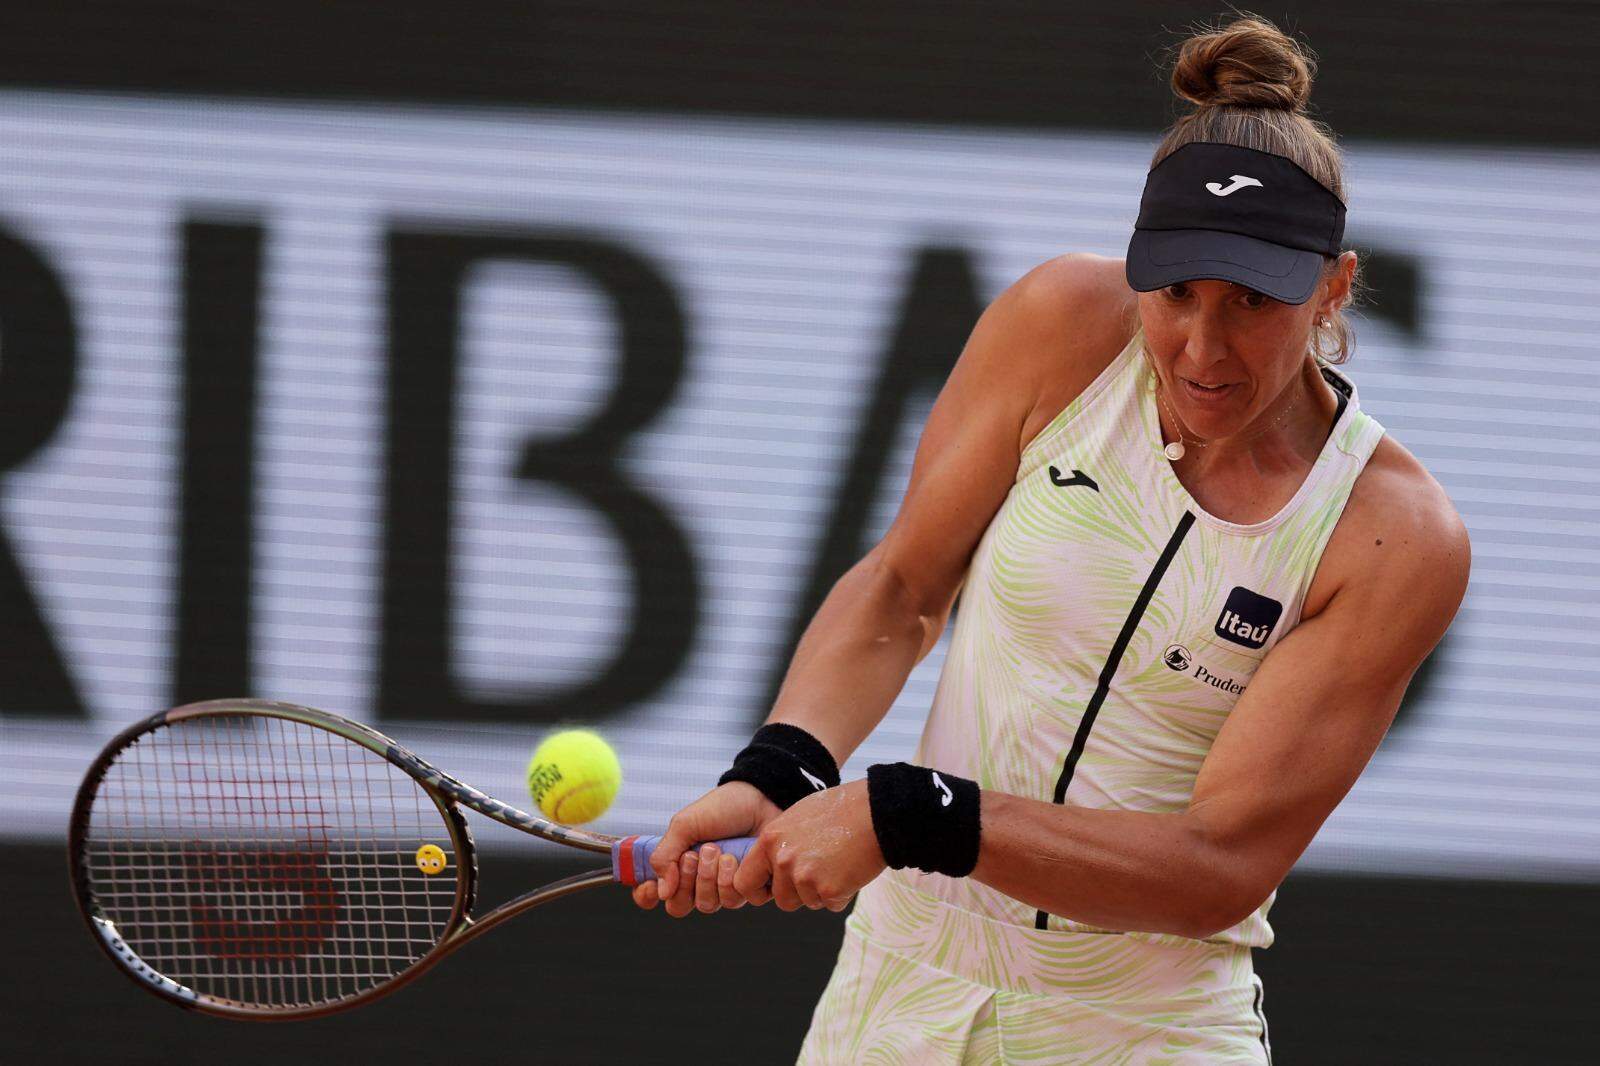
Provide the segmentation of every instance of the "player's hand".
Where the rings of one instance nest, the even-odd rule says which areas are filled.
[[[674,816],[650,860],[658,879],[636,886],[632,894],[636,905],[649,910],[664,900],[668,915],[680,918],[697,909],[705,913],[743,906],[748,900],[733,888],[733,858],[721,854],[714,844],[692,849],[697,842],[753,835],[783,811],[752,785],[745,782],[731,782],[712,790]]]
[[[886,868],[872,824],[866,780],[859,780],[809,795],[763,826],[754,845],[739,864],[732,878],[735,892],[756,905],[772,899],[781,910],[792,911],[802,907],[841,911],[859,889],[874,879]]]

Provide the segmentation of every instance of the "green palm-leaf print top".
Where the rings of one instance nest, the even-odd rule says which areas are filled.
[[[1183,811],[1214,738],[1265,656],[1299,620],[1304,596],[1354,484],[1385,430],[1361,409],[1353,382],[1330,366],[1322,374],[1344,399],[1330,437],[1298,492],[1277,514],[1260,523],[1236,525],[1206,513],[1182,486],[1164,455],[1151,371],[1142,355],[1143,332],[1025,448],[1014,484],[974,552],[959,598],[951,641],[917,757],[918,762],[975,779],[986,789],[1051,801],[1064,783],[1063,803],[1097,808],[1159,812]],[[949,904],[1003,921],[1062,930],[1099,931],[1032,908],[978,882],[906,871],[891,875]],[[1254,914],[1213,940],[1251,946],[1270,944],[1269,898]],[[1183,939],[1135,933],[1156,943]],[[1081,749],[1074,763],[1069,757],[1082,731]]]

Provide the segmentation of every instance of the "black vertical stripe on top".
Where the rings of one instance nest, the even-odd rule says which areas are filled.
[[[1143,586],[1130,611],[1100,673],[1096,688],[1085,710],[1055,788],[1053,803],[1062,804],[1100,708],[1108,692],[1109,686],[1130,641],[1154,593],[1195,519],[1192,512],[1185,511]],[[1049,914],[1041,909],[1036,916],[1036,928],[1042,930],[1047,928]]]
[[[1267,1066],[1272,1066],[1272,1058],[1267,1023],[1262,1010],[1263,986],[1257,981],[1252,1007],[1254,1013],[1261,1025],[1262,1029],[1260,1041],[1266,1056]]]

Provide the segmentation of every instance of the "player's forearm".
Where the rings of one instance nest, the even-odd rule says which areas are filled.
[[[974,878],[1041,910],[1101,928],[1206,937],[1243,919],[1271,891],[1250,875],[1249,865],[1214,841],[1201,820],[1191,812],[1160,814],[1062,806],[985,790],[982,794],[982,837]]]
[[[842,576],[830,592],[802,636],[768,721],[792,724],[808,731],[828,748],[840,766],[885,716],[915,665],[936,642],[947,615],[923,616],[910,607],[892,578],[866,560]]]

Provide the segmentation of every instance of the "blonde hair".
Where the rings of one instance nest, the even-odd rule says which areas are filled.
[[[1200,26],[1178,46],[1170,81],[1175,94],[1195,107],[1177,119],[1164,136],[1152,158],[1152,168],[1180,147],[1197,142],[1229,144],[1280,155],[1294,162],[1341,200],[1346,201],[1341,155],[1331,128],[1309,116],[1306,110],[1316,69],[1314,53],[1264,18],[1241,11],[1239,18],[1218,27]],[[1355,348],[1353,330],[1342,312],[1359,297],[1359,273],[1347,298],[1313,329],[1312,353],[1320,363],[1343,363]],[[1337,258],[1325,261],[1324,278],[1336,270]]]

